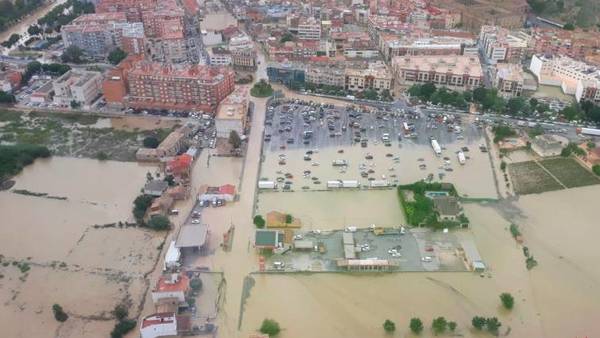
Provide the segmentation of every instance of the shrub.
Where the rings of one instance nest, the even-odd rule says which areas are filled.
[[[118,322],[115,326],[111,333],[111,338],[121,338],[136,327],[136,323],[137,324],[135,320],[128,319],[124,319],[124,320]]]
[[[494,335],[498,335],[498,332],[501,325],[501,322],[495,317],[490,318],[486,319],[486,325],[488,332],[489,332]]]
[[[125,305],[121,304],[120,304],[116,306],[113,312],[113,313],[118,320],[121,321],[127,317],[128,315],[128,309]]]
[[[154,149],[157,148],[160,143],[158,139],[156,137],[152,136],[147,136],[149,137],[145,137],[143,141],[143,146],[146,148],[150,148]]]
[[[482,330],[486,324],[486,320],[484,317],[476,316],[474,318],[473,316],[472,323],[473,327],[477,329],[478,330]]]
[[[264,218],[260,215],[256,215],[253,220],[254,225],[258,228],[264,228],[265,224],[266,223]]]
[[[148,222],[148,227],[154,230],[165,230],[169,229],[171,224],[170,223],[169,219],[167,217],[160,215],[159,215],[152,217]]]
[[[270,336],[274,336],[278,334],[281,330],[279,324],[279,323],[274,320],[270,319],[264,319],[261,325],[260,330],[261,333],[266,334]]]
[[[415,334],[420,334],[423,330],[423,325],[422,321],[418,318],[412,318],[410,321],[409,327],[411,331]]]
[[[457,327],[457,323],[452,321],[451,321],[449,322],[448,323],[448,329],[452,332],[454,332],[455,331]]]
[[[444,317],[437,317],[439,318],[435,318],[432,322],[432,329],[435,335],[437,335],[445,332],[447,328],[448,323]]]
[[[68,319],[68,315],[64,312],[63,308],[58,304],[54,304],[52,307],[52,309],[55,319],[60,322],[64,322]]]
[[[96,158],[100,161],[105,161],[109,159],[109,156],[105,153],[106,152],[100,151],[96,154]]]
[[[134,203],[133,214],[138,223],[142,223],[141,222],[149,206],[151,205],[153,198],[152,196],[143,194],[144,195],[139,195],[134,201]]]
[[[201,290],[203,285],[203,284],[201,279],[196,277],[197,278],[193,278],[190,282],[190,286],[192,289],[192,290],[196,291],[196,292]]]
[[[392,321],[388,319],[387,318],[383,324],[383,327],[385,331],[389,333],[394,332],[396,328],[395,327],[395,323]]]
[[[506,309],[510,310],[513,308],[514,304],[514,300],[513,296],[509,293],[502,293],[500,296],[500,297],[502,304]]]
[[[290,214],[286,214],[285,217],[285,223],[288,224],[292,223],[293,219],[293,216]]]
[[[598,176],[600,176],[600,165],[597,164],[592,167],[592,169],[593,173]]]

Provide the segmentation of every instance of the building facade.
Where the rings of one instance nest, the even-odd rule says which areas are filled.
[[[478,58],[473,56],[426,56],[404,57],[393,57],[392,63],[394,72],[399,85],[409,86],[415,84],[431,82],[437,85],[448,87],[455,90],[469,90],[477,87],[481,85],[483,80],[483,72]]]
[[[55,94],[53,99],[56,104],[64,106],[68,106],[73,101],[85,106],[91,104],[94,100],[100,96],[103,78],[101,72],[71,70],[57,78],[53,83],[53,87]]]
[[[502,96],[508,98],[521,96],[522,94],[524,82],[524,73],[521,64],[498,64],[496,67],[496,71],[493,80],[494,87],[498,89],[498,93]]]

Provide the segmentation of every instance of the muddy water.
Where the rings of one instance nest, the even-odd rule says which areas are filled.
[[[259,195],[258,213],[264,215],[269,212],[275,210],[280,212],[289,213],[301,220],[304,230],[318,229],[323,230],[341,229],[351,224],[360,227],[367,227],[372,224],[384,226],[396,226],[406,223],[394,188],[390,190],[311,192],[283,193],[263,193]]]
[[[299,191],[306,185],[312,190],[321,190],[326,189],[326,181],[331,180],[358,180],[361,185],[368,185],[367,179],[360,176],[362,170],[370,170],[374,172],[368,176],[378,180],[384,179],[392,183],[407,184],[426,178],[430,174],[434,174],[434,181],[440,181],[439,174],[444,174],[443,181],[454,183],[461,195],[472,197],[486,197],[493,198],[497,196],[494,184],[492,172],[488,155],[480,152],[478,148],[479,144],[484,142],[482,138],[471,142],[459,141],[446,145],[441,157],[437,157],[430,146],[415,144],[408,140],[403,140],[400,146],[385,147],[381,144],[370,144],[365,149],[359,145],[318,149],[318,153],[313,154],[310,161],[305,161],[303,157],[306,150],[302,149],[286,150],[268,152],[261,168],[261,177],[272,180],[289,173],[293,175],[293,189]],[[470,151],[464,154],[468,157],[465,165],[459,165],[455,152],[464,146],[469,147]],[[350,163],[345,172],[338,167],[332,166],[332,161],[338,159],[345,160]],[[453,171],[446,171],[442,168],[444,164],[443,157],[448,157]],[[279,165],[279,155],[286,155],[286,165]],[[303,172],[310,170],[310,178],[304,178]],[[314,184],[312,177],[317,177],[322,184]],[[419,169],[420,164],[426,164],[426,170]],[[369,160],[365,158],[369,153],[373,157]],[[338,152],[343,149],[343,153]],[[391,153],[391,157],[386,156]]]
[[[203,18],[203,20],[200,25],[202,30],[222,30],[229,26],[237,26],[237,20],[228,12],[221,12],[208,14]]]
[[[0,322],[4,329],[3,337],[106,337],[113,324],[82,319],[89,316],[106,316],[128,293],[135,304],[141,299],[143,290],[143,274],[152,269],[161,239],[159,235],[139,229],[93,229],[91,225],[130,220],[132,202],[144,184],[146,171],[155,169],[130,163],[54,157],[37,161],[15,177],[16,183],[14,189],[24,189],[68,198],[61,200],[21,195],[7,191],[0,192],[0,213],[3,219],[0,225],[0,253],[13,260],[28,260],[32,267],[26,277],[14,266],[0,267],[0,273],[5,276],[0,282]],[[60,327],[52,317],[51,306],[55,303],[60,303],[71,316],[67,324]]]

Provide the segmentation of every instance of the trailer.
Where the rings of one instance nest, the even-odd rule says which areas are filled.
[[[465,155],[463,151],[459,151],[457,154],[458,160],[461,165],[464,165],[466,161]]]
[[[329,180],[331,181],[327,181],[327,188],[342,188],[343,186],[343,182],[340,180]]]
[[[436,155],[441,155],[441,148],[437,140],[433,139],[431,141],[431,145]]]
[[[578,127],[577,132],[584,135],[596,136],[600,136],[600,129],[588,128],[579,128]]]
[[[342,187],[345,188],[357,188],[360,186],[358,180],[343,180],[342,183]]]
[[[277,186],[275,182],[273,181],[258,181],[258,188],[261,189],[276,189]]]
[[[389,186],[389,182],[386,180],[373,180],[369,181],[369,187],[374,188],[387,187]]]

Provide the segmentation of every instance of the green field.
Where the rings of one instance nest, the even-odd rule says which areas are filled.
[[[564,185],[569,188],[586,186],[600,183],[600,180],[592,173],[587,170],[574,159],[570,158],[555,158],[541,161],[540,164],[544,167]]]
[[[540,165],[533,161],[513,163],[508,165],[508,169],[514,189],[517,194],[527,194],[540,193],[550,191],[559,190],[563,188],[556,180],[543,169]]]

